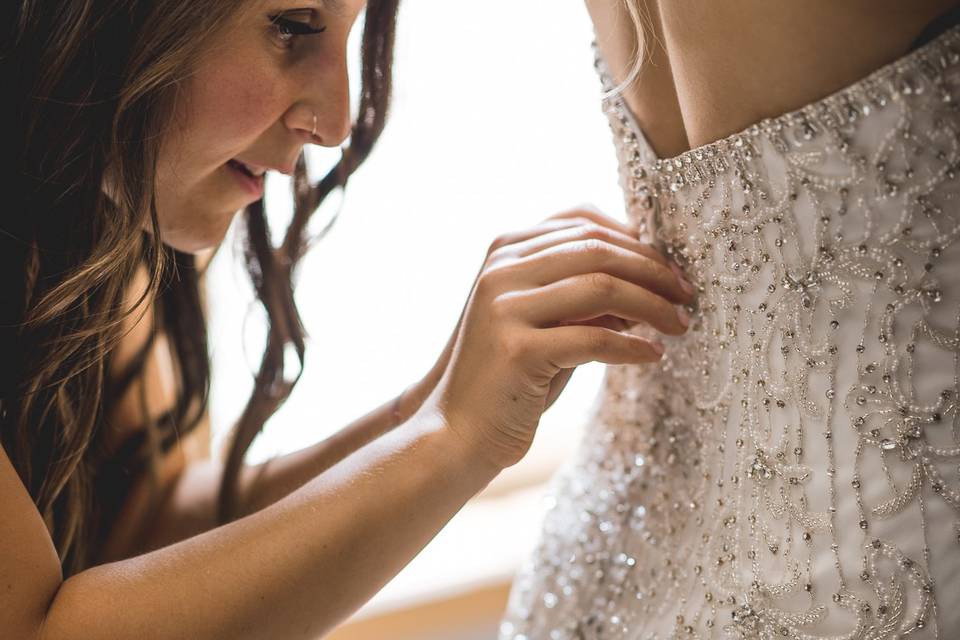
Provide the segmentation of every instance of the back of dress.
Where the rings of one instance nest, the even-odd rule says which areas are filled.
[[[827,98],[668,160],[655,158],[621,98],[607,100],[629,216],[647,225],[645,233],[681,264],[700,292],[689,333],[677,338],[663,337],[667,353],[658,365],[610,367],[577,458],[558,476],[551,494],[541,542],[517,580],[501,632],[502,639],[685,638],[843,638],[869,640],[960,637],[960,259],[960,28],[953,28],[923,47]]]

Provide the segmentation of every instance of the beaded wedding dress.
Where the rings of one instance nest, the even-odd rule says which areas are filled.
[[[830,97],[669,160],[656,158],[620,97],[606,99],[629,214],[653,241],[680,263],[699,291],[690,331],[682,337],[662,337],[667,352],[657,365],[610,367],[578,454],[554,481],[540,543],[516,581],[501,632],[502,640],[563,640],[607,638],[857,639],[960,638],[960,412],[957,405],[960,357],[960,28],[955,28]]]

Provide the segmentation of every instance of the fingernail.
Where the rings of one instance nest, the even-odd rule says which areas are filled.
[[[660,341],[654,340],[649,342],[652,349],[658,356],[662,356],[664,352],[664,345]]]
[[[688,328],[690,323],[690,317],[687,311],[683,307],[679,307],[677,311],[677,316],[680,323],[684,328]]]
[[[695,289],[691,283],[687,280],[679,266],[674,261],[669,261],[669,265],[678,280],[682,290],[689,295],[694,295]]]

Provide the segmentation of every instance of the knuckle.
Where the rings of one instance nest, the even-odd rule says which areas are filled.
[[[579,241],[578,244],[579,249],[585,253],[600,257],[603,257],[609,254],[609,247],[602,239],[594,237],[588,237]]]
[[[515,362],[526,359],[530,349],[530,345],[515,331],[504,331],[499,334],[499,347],[508,360]]]
[[[499,288],[500,274],[501,268],[488,268],[483,271],[477,279],[476,286],[476,294],[482,298],[494,297]]]
[[[602,298],[610,295],[616,290],[616,283],[614,278],[608,274],[604,273],[591,273],[586,276],[585,281],[591,292],[597,296]]]
[[[487,265],[494,265],[505,260],[511,256],[510,245],[508,244],[504,244],[495,248],[492,245],[487,255]]]
[[[611,234],[609,230],[601,225],[591,222],[581,226],[579,232],[582,239],[592,239],[606,242],[610,240]]]
[[[512,234],[500,234],[491,243],[488,248],[487,254],[491,255],[504,247],[508,246],[511,242]]]
[[[505,295],[499,295],[494,297],[489,304],[489,309],[491,318],[495,323],[502,324],[509,318],[512,310],[512,306],[510,298]]]

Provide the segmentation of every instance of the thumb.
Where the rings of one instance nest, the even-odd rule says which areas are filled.
[[[562,392],[576,368],[570,368],[568,369],[562,369],[552,380],[546,397],[545,408],[544,410],[549,409]]]

